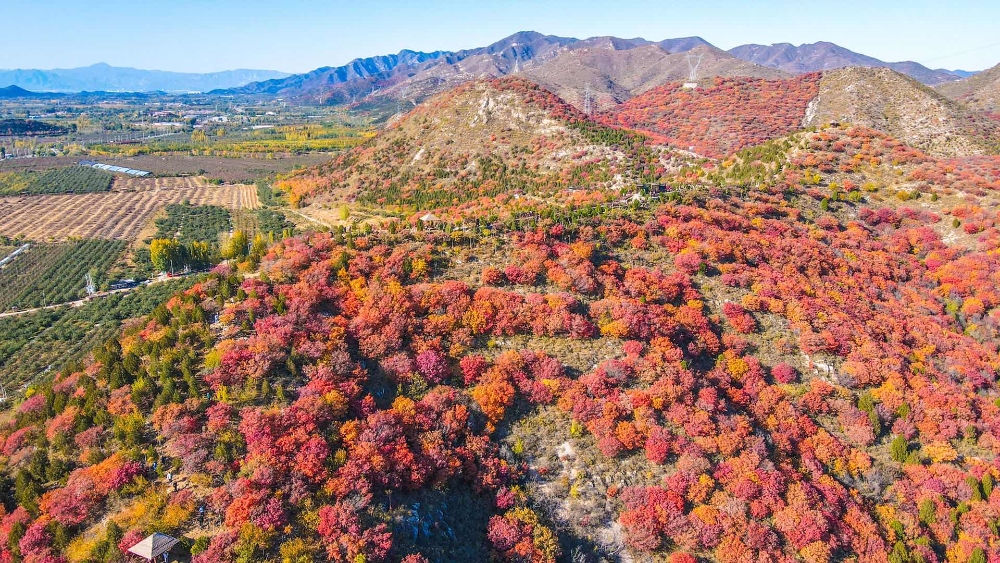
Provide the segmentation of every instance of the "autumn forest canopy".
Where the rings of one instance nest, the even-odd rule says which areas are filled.
[[[0,170],[0,213],[32,198],[133,196],[150,210],[129,240],[37,245],[20,263],[74,282],[33,281],[52,296],[0,292],[0,304],[16,313],[84,295],[77,278],[138,264],[172,284],[147,305],[102,317],[106,329],[64,362],[0,375],[10,394],[0,415],[0,562],[112,562],[136,560],[127,550],[153,532],[179,538],[171,558],[198,563],[226,562],[665,561],[672,563],[1000,563],[1000,398],[1000,123],[993,114],[885,69],[840,69],[774,77],[721,75],[687,83],[673,79],[607,108],[571,103],[526,78],[513,75],[464,81],[358,127],[371,105],[343,103],[343,125],[293,126],[234,141],[208,127],[137,149],[131,156],[280,159],[285,145],[337,152],[239,184],[200,178],[195,188],[218,195],[219,206],[175,200],[155,210],[140,196],[177,188],[158,177],[145,184],[89,168]],[[0,367],[51,323],[1,317]],[[57,132],[12,119],[6,126],[41,136]],[[82,330],[68,307],[42,313]],[[0,246],[0,260],[24,241],[12,237]],[[71,248],[91,258],[73,265]]]

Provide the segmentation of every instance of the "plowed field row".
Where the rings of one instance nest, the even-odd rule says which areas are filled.
[[[134,238],[158,211],[168,204],[188,201],[194,205],[219,205],[230,209],[257,208],[259,204],[255,187],[250,185],[215,186],[203,185],[189,188],[155,188],[129,192],[116,191],[104,193],[4,197],[0,199],[0,235],[15,236],[22,234],[32,240],[64,239],[70,237],[116,239],[128,240]]]
[[[112,186],[112,191],[143,191],[161,189],[183,189],[205,187],[212,186],[201,177],[162,177],[140,178],[117,176]]]

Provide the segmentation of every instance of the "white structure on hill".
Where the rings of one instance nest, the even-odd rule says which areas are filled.
[[[179,539],[160,533],[155,533],[148,536],[127,550],[128,552],[143,558],[151,562],[163,555],[165,560],[167,560],[166,555],[174,545],[178,543]]]
[[[683,88],[697,88],[698,84],[697,79],[697,71],[704,55],[704,51],[697,56],[697,62],[692,63],[693,54],[689,52],[686,58],[689,66],[690,71],[688,81],[683,84]]]

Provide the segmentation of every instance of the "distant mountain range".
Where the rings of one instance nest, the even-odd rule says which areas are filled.
[[[674,38],[655,42],[641,38],[595,37],[584,39],[547,35],[525,30],[484,47],[453,52],[445,51],[424,52],[405,50],[393,55],[356,59],[340,67],[323,67],[307,73],[254,83],[226,91],[235,94],[266,94],[319,103],[389,102],[414,104],[427,97],[470,79],[519,74],[535,80],[574,103],[582,100],[589,86],[598,105],[613,104],[666,81],[685,79],[692,72],[685,56],[677,56],[698,49],[701,62],[694,74],[699,79],[721,76],[741,76],[774,78],[853,66],[890,68],[931,86],[958,80],[972,73],[928,68],[916,62],[885,62],[825,41],[797,46],[786,43],[771,45],[741,45],[727,52],[716,48],[701,37]]]
[[[741,45],[728,51],[736,57],[765,66],[781,69],[793,74],[798,74],[849,67],[886,67],[907,75],[925,84],[932,85],[956,80],[969,75],[962,71],[956,72],[940,69],[930,69],[914,61],[887,62],[849,50],[833,43],[821,42],[796,46],[789,43],[778,43],[770,45],[751,44]]]
[[[581,39],[522,31],[483,47],[454,51],[401,51],[396,54],[359,58],[339,67],[322,67],[300,75],[264,70],[236,70],[202,74],[143,70],[98,64],[74,69],[0,71],[0,86],[9,84],[35,92],[70,92],[91,91],[114,92],[206,92],[279,97],[306,103],[356,103],[398,111],[411,107],[428,97],[473,79],[520,75],[537,82],[582,109],[589,103],[592,110],[603,110],[665,83],[723,77],[781,78],[848,67],[887,67],[929,86],[957,85],[940,91],[952,97],[966,95],[961,84],[976,73],[961,70],[931,69],[913,61],[885,62],[829,42],[795,45],[786,42],[771,45],[745,44],[724,52],[699,36],[650,41],[642,38],[603,36]],[[993,102],[982,104],[992,110]],[[9,98],[16,93],[0,93]]]
[[[55,92],[68,93],[86,91],[129,92],[162,91],[167,92],[206,92],[212,90],[237,87],[248,83],[289,76],[288,73],[269,70],[239,69],[208,73],[188,73],[115,67],[102,62],[86,67],[46,70],[28,69],[0,70],[0,85],[12,85],[36,92]]]
[[[403,51],[395,55],[356,59],[341,67],[325,67],[306,73],[230,89],[227,93],[246,94],[270,94],[308,101],[326,103],[398,101],[414,103],[468,80],[519,74],[543,83],[557,93],[575,102],[583,93],[589,81],[603,104],[610,99],[613,103],[644,85],[654,86],[666,79],[681,79],[691,72],[685,59],[677,54],[697,49],[712,50],[711,59],[726,59],[727,72],[734,72],[733,67],[744,67],[747,75],[773,77],[784,73],[740,61],[699,37],[676,38],[655,42],[640,38],[594,37],[583,40],[524,31],[483,47],[454,52],[446,51],[425,52]],[[718,74],[715,63],[706,61],[699,69],[699,76],[708,77]],[[586,70],[574,74],[573,65],[586,66]]]
[[[394,55],[360,58],[338,67],[322,67],[307,73],[251,84],[230,90],[231,93],[277,95],[332,103],[349,102],[375,94],[404,82],[420,91],[401,91],[397,97],[401,100],[443,91],[439,85],[453,82],[457,76],[464,81],[472,78],[516,73],[526,64],[551,57],[564,46],[578,41],[577,39],[545,35],[535,32],[521,32],[484,47],[453,52],[449,51],[423,52],[404,50]],[[427,81],[433,86],[428,90],[423,81]]]

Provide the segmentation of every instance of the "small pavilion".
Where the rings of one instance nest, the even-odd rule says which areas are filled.
[[[152,562],[162,555],[165,562],[167,559],[167,555],[172,547],[180,541],[178,539],[161,533],[153,533],[128,549],[128,552]]]

